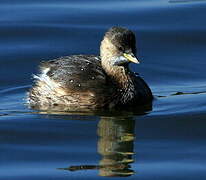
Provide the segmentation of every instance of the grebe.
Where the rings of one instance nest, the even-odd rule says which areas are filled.
[[[67,107],[68,110],[79,109],[94,109],[120,107],[125,106],[125,107],[137,105],[143,105],[152,102],[153,96],[151,90],[142,78],[134,72],[131,72],[128,66],[130,62],[139,63],[135,56],[136,52],[136,41],[134,33],[130,30],[120,27],[111,27],[105,34],[100,46],[100,56],[90,55],[74,55],[63,57],[45,62],[40,63],[40,74],[35,76],[35,83],[28,93],[28,102],[31,107],[41,109],[56,107]]]

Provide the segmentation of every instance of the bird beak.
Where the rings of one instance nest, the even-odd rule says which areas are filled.
[[[124,53],[123,55],[128,61],[139,64],[140,63],[138,59],[135,57],[133,53],[129,53],[128,55],[128,53]]]

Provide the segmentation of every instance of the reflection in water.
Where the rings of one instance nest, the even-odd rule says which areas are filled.
[[[99,137],[98,144],[98,152],[102,157],[100,161],[99,160],[99,165],[91,165],[71,166],[68,168],[58,168],[60,169],[73,171],[82,170],[94,169],[99,170],[99,175],[102,176],[131,176],[135,172],[130,168],[130,163],[134,162],[133,156],[134,152],[133,151],[134,131],[135,121],[130,118],[122,118],[120,119],[116,117],[102,117],[98,124],[97,133]]]
[[[99,169],[99,174],[102,176],[129,176],[135,173],[134,172],[134,171],[130,169],[130,163],[134,162],[132,155],[134,154],[133,149],[134,133],[134,129],[135,121],[130,119],[126,119],[120,120],[112,118],[102,118],[99,123],[98,126],[98,133],[99,137],[98,144],[98,152],[102,155],[102,159],[99,163],[102,168]]]
[[[133,157],[134,152],[133,147],[134,140],[135,136],[134,134],[135,122],[132,118],[140,115],[144,115],[148,113],[152,110],[152,102],[143,106],[125,107],[124,109],[120,108],[108,110],[102,110],[92,111],[88,109],[84,110],[80,109],[77,111],[71,111],[71,109],[65,109],[66,107],[62,107],[58,106],[53,108],[45,107],[45,109],[35,109],[39,111],[32,112],[39,114],[44,114],[52,118],[68,119],[81,120],[91,120],[100,117],[100,120],[97,127],[97,134],[99,137],[97,145],[98,147],[98,152],[102,157],[98,165],[75,165],[65,168],[57,168],[63,170],[75,171],[84,170],[98,170],[100,176],[105,176],[114,177],[116,176],[121,177],[130,176],[134,174],[134,172],[131,168],[130,164],[134,162]]]

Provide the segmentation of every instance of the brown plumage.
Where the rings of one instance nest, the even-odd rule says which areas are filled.
[[[130,61],[137,63],[138,62],[134,55],[136,54],[136,47],[135,36],[133,32],[127,29],[119,27],[113,27],[107,31],[101,43],[100,50],[100,56],[90,55],[78,55],[68,56],[41,63],[40,68],[41,73],[37,76],[35,76],[36,81],[34,86],[30,90],[28,94],[28,102],[31,107],[42,109],[55,108],[60,107],[64,109],[71,110],[91,109],[108,108],[124,106],[144,105],[152,101],[153,97],[150,89],[140,76],[130,71],[128,66]]]

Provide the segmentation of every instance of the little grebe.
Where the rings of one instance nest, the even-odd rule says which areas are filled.
[[[112,27],[105,34],[100,47],[100,56],[90,55],[75,55],[63,57],[53,60],[40,63],[40,69],[41,73],[37,76],[34,76],[36,80],[35,85],[30,90],[28,94],[28,102],[31,107],[37,107],[41,109],[48,107],[65,106],[69,109],[95,109],[107,107],[110,108],[115,107],[126,106],[143,105],[151,102],[153,98],[151,90],[142,78],[138,75],[130,71],[128,66],[130,62],[139,63],[135,56],[136,52],[136,42],[134,33],[127,29],[119,27]]]

